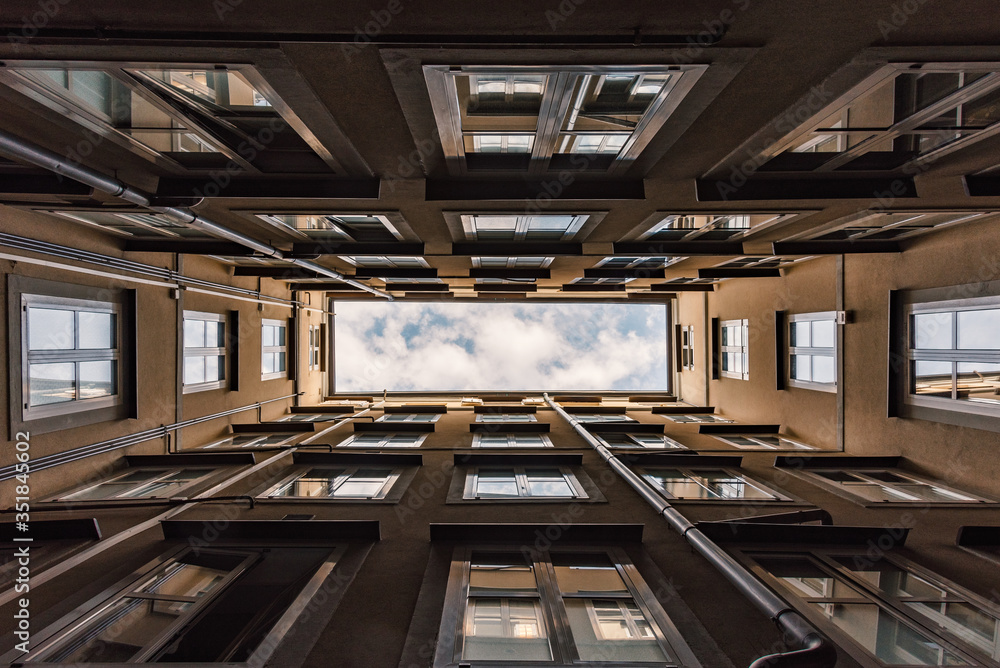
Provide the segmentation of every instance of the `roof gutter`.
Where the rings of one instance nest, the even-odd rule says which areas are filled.
[[[642,497],[679,533],[757,608],[766,614],[798,649],[759,657],[749,668],[834,668],[837,661],[837,653],[832,643],[806,620],[751,573],[699,530],[685,517],[669,504],[603,444],[546,393],[544,397],[547,404],[572,426],[575,430],[608,464],[622,478]]]
[[[190,209],[174,207],[155,206],[152,202],[152,196],[121,181],[79,164],[54,152],[0,129],[0,152],[7,155],[46,169],[141,207],[160,213],[185,226],[202,231],[210,235],[232,241],[271,258],[281,260],[392,301],[392,295],[346,276],[312,261],[296,258],[286,258],[279,249],[199,215]]]

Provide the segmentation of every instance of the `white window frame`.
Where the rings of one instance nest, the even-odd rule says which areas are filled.
[[[553,444],[547,434],[530,432],[520,433],[489,433],[477,432],[473,434],[473,440],[472,447],[477,448],[526,448],[553,447]],[[484,444],[482,440],[487,438],[492,439],[506,439],[507,445],[489,444]],[[537,439],[539,443],[530,445],[519,444],[517,440],[523,438]]]
[[[536,415],[532,413],[476,413],[476,423],[496,424],[499,423],[528,423],[537,421]]]
[[[129,467],[115,474],[94,483],[89,483],[59,494],[46,500],[64,502],[97,503],[114,501],[120,499],[153,499],[178,497],[182,493],[197,485],[204,483],[210,476],[216,473],[219,469],[193,465],[191,466],[149,466]],[[202,471],[201,475],[170,491],[170,497],[166,497],[154,494],[147,496],[128,496],[129,490],[124,490],[116,496],[97,499],[73,499],[78,495],[101,486],[114,483],[118,480],[138,471],[157,471],[161,473],[158,477],[136,482],[132,490],[156,483],[183,470],[193,470]]]
[[[651,488],[668,500],[698,503],[759,503],[790,502],[791,498],[762,483],[740,471],[727,467],[705,467],[673,466],[668,463],[647,467],[635,467],[636,470]],[[651,472],[658,469],[667,469],[676,470],[693,483],[713,494],[699,479],[707,472],[721,472],[730,477],[740,479],[742,483],[757,490],[771,498],[747,498],[743,496],[714,498],[710,497],[676,497],[655,481],[655,474]]]
[[[321,358],[322,345],[321,338],[321,325],[308,325],[308,338],[307,361],[309,370],[321,370]]]
[[[839,328],[836,311],[810,313],[792,314],[787,317],[788,366],[787,373],[789,386],[806,389],[836,393],[838,384],[838,367],[839,353],[838,348]],[[834,327],[834,343],[832,347],[799,346],[793,345],[793,333],[796,323],[807,322],[811,323],[816,321],[832,322]],[[823,382],[796,379],[793,374],[796,366],[796,360],[798,356],[821,357],[829,357],[833,359],[834,377],[833,382]]]
[[[550,500],[565,500],[569,501],[589,498],[588,494],[577,478],[571,467],[565,466],[526,465],[491,465],[489,466],[475,466],[466,468],[465,489],[463,498],[467,500],[501,500],[508,499],[531,500],[543,499]],[[479,472],[481,468],[494,469],[513,469],[518,492],[517,496],[480,494],[478,488]],[[558,469],[562,477],[573,491],[573,496],[536,496],[531,494],[528,482],[532,472],[537,469]]]
[[[302,435],[301,431],[292,433],[269,433],[247,434],[233,434],[200,447],[200,449],[230,448],[234,449],[266,447],[281,447],[289,444]],[[238,445],[234,442],[241,439],[246,439],[246,441]],[[267,443],[272,439],[276,439],[275,443]]]
[[[185,341],[184,350],[184,358],[185,364],[184,373],[186,377],[186,366],[188,357],[198,357],[205,358],[215,356],[224,358],[220,361],[220,373],[221,377],[216,380],[189,384],[185,381],[183,385],[183,394],[223,388],[227,384],[229,358],[227,346],[215,347],[187,347]],[[186,310],[183,315],[181,335],[183,339],[187,321],[210,322],[221,323],[223,342],[228,341],[227,321],[226,316],[219,314]]]
[[[635,444],[631,446],[618,445],[609,443],[607,439],[609,434],[597,433],[593,434],[609,448],[623,448],[632,447],[641,449],[660,450],[690,450],[687,447],[675,440],[663,434],[649,434],[637,433],[615,432],[615,436],[620,436],[629,439]],[[659,441],[662,445],[645,445],[642,440]]]
[[[617,414],[574,413],[570,416],[576,421],[582,423],[592,423],[611,422],[616,423],[639,422],[626,414]]]
[[[480,231],[476,224],[476,219],[480,217],[501,218],[513,218],[514,228],[510,239],[501,239],[487,235],[488,240],[513,242],[514,241],[537,241],[541,240],[553,242],[571,240],[591,217],[593,214],[545,213],[528,215],[515,213],[499,212],[486,212],[474,214],[463,214],[459,216],[464,234],[466,239],[472,241],[480,241]],[[529,227],[533,218],[572,218],[559,238],[553,238],[552,230],[543,230],[537,237]]]
[[[695,344],[694,343],[694,325],[680,325],[681,337],[681,356],[680,365],[682,369],[689,370],[694,370],[695,366],[694,359]]]
[[[747,318],[738,320],[725,320],[720,322],[720,354],[719,367],[720,373],[723,377],[744,380],[749,380],[749,322]],[[732,345],[725,343],[727,336],[726,329],[732,329],[739,328],[742,343],[738,345]],[[742,371],[736,371],[728,368],[728,355],[735,355],[742,359]]]
[[[875,507],[918,504],[922,505],[949,506],[953,504],[964,506],[975,506],[985,504],[997,504],[995,500],[960,490],[940,482],[892,467],[831,467],[802,469],[793,472],[821,486],[862,505]],[[888,473],[909,480],[914,484],[929,486],[946,496],[956,496],[954,500],[942,501],[923,499],[907,493],[904,489],[895,489],[894,483],[881,481],[867,474],[879,472]],[[891,490],[889,496],[898,496],[899,500],[887,501],[876,501],[852,492],[851,487],[856,485],[875,486]],[[844,473],[861,478],[856,482],[845,483],[831,480],[816,473],[820,471]]]
[[[663,416],[674,423],[694,423],[698,424],[729,423],[735,423],[734,419],[725,418],[714,414],[668,414]]]
[[[351,501],[380,500],[385,499],[404,473],[404,468],[371,465],[345,466],[331,465],[313,465],[301,467],[296,471],[286,476],[280,481],[270,487],[257,497],[281,500],[294,499],[308,499],[312,501]],[[297,481],[317,469],[337,469],[342,471],[334,480],[332,491],[336,491],[349,481],[362,469],[374,469],[386,471],[385,480],[377,492],[371,495],[363,496],[326,497],[312,496],[297,496],[279,495],[278,492],[293,485]]]
[[[261,380],[268,380],[286,378],[289,358],[287,353],[288,333],[287,321],[268,319],[262,319],[261,324],[262,339],[261,340],[261,356],[273,354],[277,364],[277,360],[284,359],[284,368],[268,373],[264,372],[263,358],[261,361]],[[264,346],[263,331],[265,327],[275,327],[283,334],[279,340],[283,339],[285,343],[281,345]]]
[[[370,448],[413,448],[420,447],[429,434],[423,433],[393,432],[389,433],[369,432],[358,432],[353,434],[336,446],[337,447]],[[382,437],[378,443],[373,445],[367,444],[356,444],[355,441],[360,437],[367,438],[379,434]],[[396,437],[410,439],[414,439],[414,442],[401,445],[392,442]]]
[[[778,451],[787,450],[791,451],[808,450],[814,450],[817,448],[786,437],[775,434],[762,434],[758,435],[750,434],[722,434],[720,435],[712,435],[717,439],[733,447],[743,450],[765,450]],[[779,438],[779,446],[768,443],[762,439],[762,437]],[[754,445],[738,444],[733,441],[736,439],[743,439],[753,441]]]
[[[21,418],[23,422],[121,405],[122,401],[122,388],[123,376],[121,347],[123,343],[122,307],[119,303],[31,293],[21,293],[21,371],[22,397]],[[73,312],[73,325],[74,335],[73,348],[30,350],[30,310],[37,308]],[[32,406],[30,402],[31,377],[30,366],[45,364],[74,364],[74,399]],[[111,314],[113,323],[112,332],[113,342],[112,348],[90,349],[80,348],[80,317],[82,313]],[[97,362],[111,361],[113,370],[112,381],[114,386],[112,394],[88,398],[80,398],[80,364],[92,361]]]
[[[398,413],[387,413],[379,417],[375,422],[396,423],[404,422],[423,423],[435,423],[440,419],[442,414],[438,413],[414,413],[410,414]]]

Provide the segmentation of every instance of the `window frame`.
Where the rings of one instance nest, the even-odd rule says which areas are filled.
[[[288,348],[289,340],[288,334],[290,330],[287,321],[273,319],[261,318],[261,380],[264,381],[284,378],[288,378],[289,360]],[[265,327],[277,327],[283,335],[284,344],[280,345],[264,346],[263,331]],[[263,356],[270,354],[276,355],[275,359],[282,359],[280,355],[284,354],[284,368],[279,371],[264,373]]]
[[[476,413],[476,423],[489,424],[504,424],[508,423],[515,424],[522,424],[526,423],[537,422],[537,416],[533,413],[489,413]],[[500,419],[482,419],[485,417],[493,418],[502,418]]]
[[[756,559],[790,559],[804,558],[817,566],[828,575],[833,575],[849,585],[856,595],[850,598],[834,599],[873,605],[896,620],[924,635],[947,651],[961,658],[973,657],[966,665],[1000,665],[997,657],[984,660],[977,649],[969,649],[970,644],[958,637],[941,633],[941,626],[918,614],[909,612],[903,598],[886,596],[880,588],[836,561],[837,558],[851,558],[872,566],[884,561],[923,580],[945,592],[948,598],[941,603],[954,602],[953,598],[963,599],[1000,619],[1000,607],[963,587],[899,555],[880,552],[875,560],[865,548],[808,548],[746,547],[738,548],[737,555],[755,574],[775,590],[787,594],[782,597],[808,619],[829,634],[834,641],[862,665],[874,668],[899,665],[884,663],[854,640],[853,636],[832,623],[807,600],[820,597],[809,597],[758,563]]]
[[[198,447],[199,450],[229,449],[240,451],[245,449],[254,450],[258,448],[279,448],[288,445],[297,438],[302,436],[302,432],[283,432],[254,433],[232,434]],[[240,438],[248,438],[249,442],[243,445],[235,445],[233,441]],[[277,443],[263,444],[258,444],[279,436],[283,438]],[[230,445],[222,445],[226,443]]]
[[[680,353],[679,368],[691,371],[695,370],[694,355],[695,350],[694,335],[694,325],[679,325],[680,337]]]
[[[255,495],[258,500],[273,502],[340,503],[397,503],[408,484],[415,474],[416,467],[394,465],[325,463],[323,464],[298,464],[278,481],[267,486],[265,490]],[[279,491],[291,485],[317,468],[344,469],[344,473],[336,478],[334,491],[340,488],[362,469],[378,469],[389,471],[385,481],[376,493],[367,497],[352,497],[292,496],[276,495]]]
[[[721,377],[743,380],[749,380],[749,319],[739,319],[735,320],[720,320],[719,353],[719,369]],[[742,343],[738,345],[730,345],[725,343],[726,337],[725,333],[727,328],[737,328],[741,328],[741,337]],[[729,354],[734,354],[742,357],[742,371],[739,372],[726,368]]]
[[[840,334],[836,311],[793,314],[787,315],[785,327],[786,333],[788,366],[787,371],[787,382],[788,386],[826,392],[836,393],[839,379],[838,369],[840,354],[839,348]],[[834,343],[833,347],[797,346],[793,345],[793,331],[797,322],[818,322],[831,321],[834,326]],[[834,381],[829,383],[801,380],[794,378],[795,359],[797,355],[829,357],[833,358]],[[827,353],[832,350],[832,355]]]
[[[713,437],[731,446],[740,450],[749,451],[759,450],[764,451],[815,451],[817,448],[778,434],[712,434]],[[760,442],[761,436],[767,436],[779,439],[780,443],[792,443],[793,447],[785,447],[782,445],[775,447]],[[757,446],[737,445],[731,441],[736,438],[740,438],[759,442]]]
[[[408,422],[419,423],[436,423],[441,417],[442,413],[385,413],[374,421],[380,423],[404,423]]]
[[[996,500],[976,494],[957,489],[949,485],[894,467],[843,467],[832,466],[828,467],[788,468],[789,473],[802,477],[821,488],[865,507],[885,507],[923,505],[929,505],[940,508],[945,507],[976,507],[994,505],[1000,503]],[[858,486],[864,484],[892,488],[894,483],[876,480],[865,473],[884,472],[910,480],[914,483],[929,486],[943,491],[944,495],[951,494],[969,498],[950,501],[939,501],[915,498],[911,500],[875,501],[851,492],[850,485]],[[868,479],[857,483],[838,483],[815,473],[819,471],[834,471],[863,477]],[[896,493],[902,496],[907,495],[904,490]]]
[[[733,467],[705,465],[701,466],[683,465],[674,465],[666,461],[652,465],[633,465],[633,470],[645,481],[648,486],[665,499],[671,502],[695,504],[696,503],[721,504],[754,504],[793,503],[795,499],[776,489],[770,483],[766,484]],[[720,471],[731,477],[738,478],[745,484],[771,497],[763,499],[756,499],[743,497],[721,498],[676,497],[651,479],[655,475],[649,471],[659,468],[671,469],[679,472],[691,482],[696,484],[710,492],[706,487],[694,479],[701,472],[714,471]]]
[[[220,369],[222,377],[217,380],[191,384],[183,383],[183,394],[226,388],[229,381],[229,367],[231,359],[229,349],[230,339],[227,316],[223,314],[185,310],[182,319],[181,335],[184,339],[186,324],[188,320],[206,322],[220,322],[224,345],[220,347],[189,348],[183,345],[185,367],[183,372],[186,376],[186,362],[189,355],[188,351],[199,351],[190,353],[190,357],[201,357],[218,356],[224,358],[220,363]]]
[[[448,170],[454,176],[467,176],[485,172],[512,171],[539,175],[560,169],[549,165],[554,155],[565,155],[577,158],[583,168],[603,174],[620,176],[631,166],[656,135],[660,134],[675,110],[709,66],[700,64],[666,65],[547,65],[534,66],[512,65],[457,65],[423,65],[423,72],[435,122]],[[626,138],[623,147],[613,154],[576,152],[561,154],[555,149],[559,136],[572,130],[563,130],[563,121],[569,114],[577,78],[589,76],[606,76],[626,73],[638,76],[670,73],[670,77],[643,112],[635,128]],[[466,76],[488,75],[512,77],[519,75],[542,75],[546,77],[543,83],[536,125],[533,131],[518,131],[503,132],[463,130],[456,78]],[[526,158],[527,165],[518,160],[517,166],[500,166],[478,169],[469,167],[464,143],[466,134],[479,135],[490,134],[530,136],[528,151],[515,154]],[[472,155],[492,155],[482,151]],[[596,159],[611,156],[610,161]],[[594,161],[598,163],[596,170],[591,166]]]
[[[348,437],[343,441],[339,443],[334,447],[365,448],[379,449],[412,448],[416,448],[420,447],[429,434],[420,432],[355,432]],[[377,434],[381,436],[379,444],[375,445],[354,445],[354,441],[359,437],[370,437]],[[392,445],[391,440],[397,436],[404,437],[410,439],[415,439],[415,443],[411,445]]]
[[[513,463],[509,464],[494,464],[483,466],[476,465],[464,467],[464,488],[462,501],[515,502],[527,502],[550,501],[568,503],[591,500],[591,496],[578,477],[582,470],[580,466]],[[478,490],[479,473],[482,468],[497,469],[495,468],[513,469],[515,476],[515,480],[518,490],[517,496],[499,495],[482,495]],[[573,496],[531,496],[529,484],[530,472],[534,469],[558,469],[563,479],[573,492]]]
[[[529,448],[534,449],[542,447],[554,447],[552,442],[548,435],[544,433],[526,432],[500,432],[496,433],[488,432],[478,431],[473,433],[472,448]],[[507,437],[507,446],[497,445],[484,445],[482,441],[484,437],[491,438]],[[530,438],[539,440],[539,445],[518,445],[516,440],[521,438]]]
[[[108,288],[59,282],[9,273],[7,280],[9,391],[9,437],[12,441],[17,432],[24,431],[41,434],[102,422],[137,417],[136,391],[137,383],[136,352],[136,291],[132,289]],[[28,355],[28,304],[67,306],[76,312],[85,311],[87,303],[99,307],[98,311],[115,313],[115,347],[110,354],[91,355],[83,348],[70,351],[40,351],[43,358],[64,356],[75,365],[83,361],[111,359],[115,362],[115,395],[53,403],[32,408],[26,405],[29,397],[29,357],[41,358]],[[74,316],[74,336],[78,337],[77,316]],[[73,386],[78,388],[78,375]]]
[[[663,416],[672,422],[680,424],[731,424],[736,422],[736,420],[719,416],[715,414],[702,414],[692,413],[690,414],[663,414]]]
[[[573,638],[563,598],[589,598],[563,594],[558,586],[551,558],[552,554],[605,555],[625,584],[628,595],[642,613],[653,632],[657,644],[670,662],[646,662],[608,661],[606,665],[625,666],[655,666],[668,665],[686,668],[701,668],[700,664],[681,634],[624,549],[617,546],[604,548],[589,546],[582,547],[554,546],[545,551],[522,545],[520,549],[494,545],[459,545],[453,550],[433,664],[433,668],[448,668],[507,665],[497,660],[476,660],[463,658],[462,652],[468,621],[469,586],[473,553],[485,552],[497,555],[510,552],[512,558],[529,559],[535,579],[537,596],[527,596],[539,602],[541,627],[545,630],[552,656],[550,661],[516,661],[517,665],[526,668],[582,665]],[[504,589],[483,597],[506,598]],[[600,660],[586,665],[605,665]],[[620,594],[603,598],[626,598]]]
[[[676,440],[664,434],[654,434],[619,432],[614,432],[604,433],[596,432],[591,435],[596,437],[607,447],[613,449],[625,449],[631,447],[638,449],[656,451],[688,451],[691,449]],[[617,445],[609,443],[606,437],[611,434],[632,440],[635,445],[631,446]],[[664,444],[659,447],[642,445],[639,441],[640,437],[642,439],[658,439]]]
[[[72,503],[99,503],[121,501],[154,500],[178,497],[182,493],[188,492],[193,488],[199,487],[220,471],[219,467],[204,465],[166,465],[160,466],[145,465],[141,466],[130,466],[114,472],[98,481],[85,483],[74,487],[46,498],[43,502]],[[202,471],[202,474],[173,490],[169,496],[118,496],[95,499],[78,499],[70,498],[82,493],[106,484],[112,484],[122,478],[139,471],[161,471],[161,475],[157,478],[136,482],[136,488],[156,482],[184,470],[193,470]]]

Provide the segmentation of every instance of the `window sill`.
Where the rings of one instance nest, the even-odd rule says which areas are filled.
[[[218,381],[218,382],[189,385],[184,385],[182,390],[183,394],[187,394],[220,389],[227,389],[226,382],[224,381]]]
[[[802,389],[825,392],[835,394],[837,393],[837,384],[817,383],[789,379],[786,386]]]
[[[283,372],[267,374],[262,374],[261,379],[263,381],[273,380],[278,379],[287,379],[287,372],[283,371]]]

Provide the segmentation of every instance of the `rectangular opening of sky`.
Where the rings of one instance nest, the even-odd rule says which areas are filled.
[[[367,391],[514,390],[664,390],[667,382],[667,343],[666,310],[663,304],[551,303],[500,304],[367,302],[337,302],[335,330],[336,391],[341,392]]]

